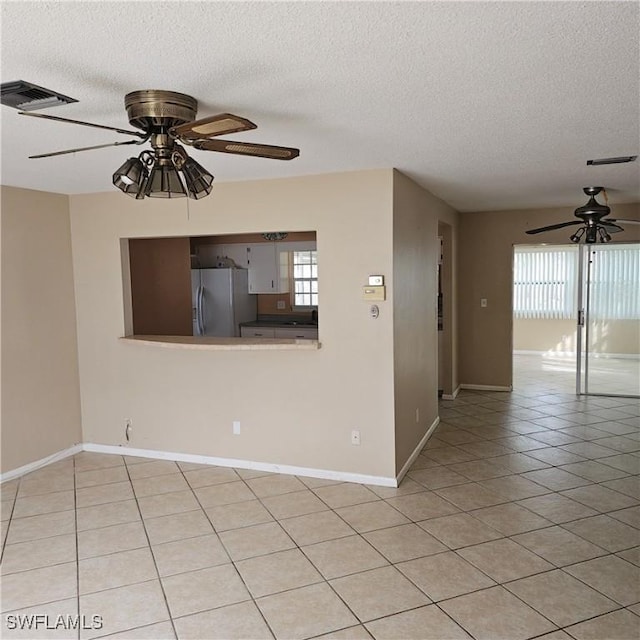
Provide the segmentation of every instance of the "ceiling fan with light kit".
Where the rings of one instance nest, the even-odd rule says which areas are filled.
[[[214,176],[187,154],[182,144],[195,149],[281,160],[290,160],[299,156],[299,149],[293,148],[219,139],[217,136],[257,129],[256,125],[248,119],[228,113],[223,113],[196,120],[198,104],[196,99],[186,94],[162,90],[141,90],[128,93],[124,101],[130,125],[142,131],[129,130],[28,111],[19,111],[24,115],[108,130],[124,135],[135,136],[135,139],[35,155],[29,158],[43,158],[121,145],[141,145],[149,142],[152,149],[145,149],[136,157],[129,158],[113,174],[113,184],[126,194],[137,199],[148,197],[189,197],[195,199],[203,198],[211,192]]]
[[[640,220],[613,218],[607,218],[611,211],[609,205],[599,203],[595,197],[602,192],[607,202],[606,190],[602,186],[583,187],[584,193],[589,197],[589,201],[583,206],[577,208],[574,213],[578,220],[565,222],[546,226],[525,231],[529,234],[536,234],[576,225],[581,225],[570,237],[571,242],[578,243],[583,242],[587,244],[593,244],[599,242],[605,243],[611,241],[611,234],[620,232],[624,230],[618,223],[629,224],[640,224]]]

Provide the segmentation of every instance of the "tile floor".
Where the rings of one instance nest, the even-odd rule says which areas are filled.
[[[640,637],[640,412],[637,400],[575,397],[571,375],[541,369],[540,358],[519,358],[513,393],[464,392],[454,401],[441,403],[441,424],[398,489],[337,483],[306,478],[84,452],[2,486],[2,638],[224,638],[450,639],[465,638],[518,640],[523,638],[620,640]],[[17,614],[46,615],[50,629],[13,631]],[[65,630],[58,616],[80,616],[82,629]]]

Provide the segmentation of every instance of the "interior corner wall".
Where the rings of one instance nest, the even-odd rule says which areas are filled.
[[[210,196],[199,201],[146,199],[138,202],[117,192],[70,196],[84,442],[126,447],[125,420],[132,420],[130,447],[391,478],[395,477],[393,390],[393,318],[384,311],[376,322],[369,319],[369,304],[361,298],[369,274],[392,273],[393,170],[377,170],[272,180],[216,183]],[[205,351],[148,346],[119,340],[125,332],[121,254],[121,238],[198,236],[275,231],[310,231],[317,231],[319,287],[319,350]],[[351,445],[351,431],[361,431],[361,446]],[[241,422],[241,435],[233,435],[232,422]]]
[[[1,191],[1,282],[2,286],[1,361],[2,393],[1,472],[5,473],[54,454],[81,441],[81,431],[76,326],[68,196],[2,186]]]
[[[517,244],[567,244],[569,233],[565,228],[538,235],[527,235],[525,230],[575,219],[572,208],[558,208],[464,213],[460,215],[458,263],[459,372],[461,384],[507,387],[512,386],[512,328],[513,246]],[[616,218],[640,219],[640,203],[611,205]],[[640,238],[640,225],[628,225],[624,231],[615,235],[614,242],[638,242]],[[481,307],[480,300],[487,299],[487,307]]]
[[[428,430],[438,417],[438,383],[437,272],[439,252],[438,223],[442,220],[453,227],[457,226],[457,212],[400,172],[395,170],[393,198],[393,316],[395,427],[396,473],[400,472]]]

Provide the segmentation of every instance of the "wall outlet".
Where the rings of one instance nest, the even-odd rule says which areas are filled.
[[[236,435],[240,435],[241,429],[241,425],[240,421],[233,421],[233,427],[232,425],[233,434]]]
[[[480,303],[481,308],[486,308],[487,306],[487,299],[485,298],[481,298]]]
[[[129,442],[131,438],[132,432],[132,420],[130,419],[126,419],[125,422],[125,438],[127,442]]]
[[[358,430],[352,430],[351,435],[351,444],[357,446],[361,445],[360,435],[360,431]]]
[[[286,308],[286,302],[283,300],[278,300],[276,305],[278,310],[285,310]]]

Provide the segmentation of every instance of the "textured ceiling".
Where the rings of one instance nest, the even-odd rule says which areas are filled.
[[[2,1],[1,82],[22,79],[74,97],[80,102],[41,112],[129,129],[123,102],[125,93],[140,89],[166,89],[191,94],[199,101],[198,118],[226,111],[252,119],[259,128],[228,138],[301,148],[300,158],[287,162],[196,151],[191,154],[222,182],[387,167],[397,168],[460,211],[579,205],[585,200],[581,187],[598,183],[608,188],[611,203],[640,201],[639,163],[587,168],[586,159],[639,153],[640,97],[639,2],[19,2]],[[2,184],[65,193],[112,191],[111,174],[130,154],[125,146],[30,161],[28,155],[123,140],[117,133],[19,116],[16,110],[2,105]]]

